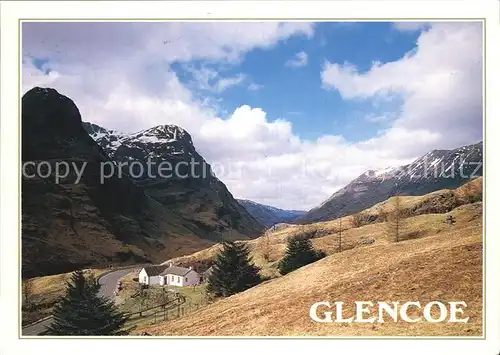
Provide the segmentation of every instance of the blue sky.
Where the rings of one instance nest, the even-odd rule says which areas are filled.
[[[395,61],[414,48],[420,32],[402,32],[395,29],[392,23],[384,22],[361,23],[357,22],[344,23],[318,23],[315,27],[315,36],[311,39],[301,36],[293,37],[279,43],[273,49],[256,49],[246,54],[240,63],[226,67],[216,63],[209,64],[199,61],[190,64],[199,67],[204,66],[221,72],[228,76],[233,76],[243,73],[250,78],[239,85],[234,85],[221,93],[214,95],[205,89],[198,93],[202,96],[212,95],[221,100],[219,104],[221,117],[226,117],[243,103],[256,107],[264,108],[270,120],[285,119],[293,124],[293,131],[305,139],[314,140],[326,134],[339,135],[350,141],[360,141],[371,137],[391,123],[387,120],[372,122],[366,118],[372,116],[377,117],[388,111],[397,111],[400,103],[390,102],[376,107],[371,100],[361,100],[349,101],[343,100],[339,93],[326,90],[322,87],[320,72],[325,60],[339,63],[348,62],[356,65],[361,72],[369,71],[374,61],[385,62]],[[185,69],[183,63],[173,63],[173,68],[183,83],[188,84],[193,80],[193,75]],[[300,67],[291,67],[283,64],[301,52],[307,53],[307,64]],[[248,90],[249,81],[262,87],[257,90]]]
[[[220,168],[216,172],[234,196],[282,208],[309,209],[319,204],[333,193],[367,170],[403,165],[434,149],[450,149],[480,141],[482,137],[482,28],[480,23],[465,22],[443,23],[400,22],[394,23],[368,22],[344,23],[276,22],[148,22],[102,22],[56,23],[23,23],[23,91],[38,86],[54,88],[74,101],[80,110],[83,120],[124,132],[133,132],[158,125],[173,124],[183,127],[191,134],[196,148],[209,163]]]

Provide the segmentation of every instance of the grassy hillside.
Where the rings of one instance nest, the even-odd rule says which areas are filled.
[[[286,336],[406,335],[482,335],[482,202],[459,207],[452,212],[458,221],[454,227],[442,223],[443,215],[430,214],[408,218],[409,229],[421,233],[421,238],[392,243],[383,238],[383,223],[351,229],[348,233],[351,243],[369,236],[376,239],[376,243],[334,254],[282,277],[274,279],[241,293],[216,302],[182,318],[142,329],[154,335],[255,336],[259,335]],[[335,323],[315,323],[309,319],[309,307],[317,301],[343,301],[351,305],[355,300],[378,301],[419,301],[423,303],[435,300],[444,301],[466,301],[468,306],[465,315],[470,317],[468,323],[420,323],[391,322],[371,324],[352,323],[347,325]],[[329,236],[316,239],[315,243],[328,249],[327,244],[335,245]]]
[[[342,228],[342,250],[373,245],[392,243],[388,237],[388,227],[383,217],[384,213],[390,212],[392,208],[394,197],[364,211],[360,212],[356,222],[352,216],[325,222],[320,222],[307,225],[296,225],[270,232],[256,239],[245,241],[250,247],[254,261],[261,269],[264,276],[273,277],[278,276],[277,263],[282,257],[286,248],[287,238],[299,235],[304,235],[312,238],[313,245],[329,254],[339,252],[339,232]],[[461,229],[464,226],[470,226],[473,219],[480,229],[482,207],[481,203],[470,204],[469,202],[478,200],[482,193],[482,178],[479,178],[461,187],[453,190],[441,190],[422,196],[400,196],[403,213],[409,217],[404,220],[401,233],[401,239],[415,239]],[[220,248],[219,243],[208,248],[189,255],[171,259],[167,261],[175,264],[188,265],[203,263],[208,264]],[[445,219],[448,214],[456,218],[456,223],[452,226],[446,224]],[[263,256],[266,252],[270,255],[267,261]]]
[[[423,196],[399,197],[405,217],[401,233],[402,241],[396,243],[388,237],[388,226],[384,216],[394,205],[393,197],[360,213],[361,218],[347,217],[342,219],[342,252],[338,251],[340,220],[336,220],[286,228],[270,233],[255,240],[248,241],[255,263],[262,268],[261,273],[275,278],[239,294],[215,302],[183,317],[139,330],[158,335],[253,336],[287,336],[430,335],[449,335],[477,336],[482,334],[482,201],[482,178],[454,190],[442,190]],[[309,317],[309,306],[320,301],[343,301],[348,306],[347,317],[351,315],[353,301],[401,301],[419,301],[424,304],[436,300],[443,302],[465,301],[467,305],[465,316],[471,317],[468,323],[418,323],[394,322],[363,324],[314,323]],[[325,258],[279,278],[276,267],[277,261],[283,256],[287,238],[298,234],[311,236],[314,246],[329,255]],[[210,260],[220,246],[216,245],[188,256],[169,260],[176,263],[189,264]],[[447,215],[452,215],[456,222],[452,224],[445,223]],[[271,252],[268,261],[263,258],[265,249]]]
[[[481,335],[482,321],[482,201],[475,202],[481,194],[482,179],[480,178],[458,189],[438,191],[424,196],[401,197],[401,205],[408,217],[404,221],[401,235],[405,241],[395,243],[387,236],[388,226],[379,216],[381,211],[390,210],[393,205],[391,199],[362,212],[362,216],[378,216],[366,218],[360,227],[351,216],[342,219],[342,252],[338,252],[340,219],[301,226],[292,226],[269,233],[257,239],[247,241],[256,264],[262,268],[261,273],[266,276],[277,277],[245,292],[213,303],[183,317],[137,330],[138,334],[144,331],[158,335],[376,335]],[[315,324],[308,318],[309,307],[316,302],[337,300],[349,303],[355,300],[388,301],[466,301],[468,305],[466,316],[471,317],[468,324],[387,323],[363,325]],[[285,250],[287,238],[298,234],[310,236],[315,247],[330,255],[326,258],[280,278],[276,267]],[[49,313],[55,299],[63,292],[64,282],[71,274],[62,274],[32,279],[36,303],[44,306],[37,313],[23,314],[23,321],[37,319]],[[177,264],[192,265],[209,262],[220,247],[218,244],[191,254],[169,260]],[[446,223],[446,215],[452,215],[456,221],[452,226]],[[267,248],[270,257],[266,261],[263,256]],[[188,245],[178,245],[184,249]]]

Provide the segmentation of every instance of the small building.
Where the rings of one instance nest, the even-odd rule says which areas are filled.
[[[196,285],[200,283],[200,275],[190,267],[188,268],[170,265],[167,269],[160,273],[160,285],[168,285],[184,287],[185,286],[191,286]]]
[[[190,267],[188,268],[170,265],[169,266],[161,265],[144,267],[139,273],[139,283],[147,285],[165,285],[180,286],[180,287],[196,285],[200,283],[200,275]]]
[[[156,265],[158,266],[148,266],[143,268],[139,273],[139,283],[146,285],[156,285],[160,284],[160,273],[164,271],[165,270],[165,266],[161,265]]]

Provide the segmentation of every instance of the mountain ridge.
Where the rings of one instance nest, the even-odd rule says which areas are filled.
[[[219,241],[222,237],[226,239],[239,239],[258,236],[263,231],[263,226],[244,208],[237,202],[224,184],[213,173],[210,166],[197,151],[189,133],[179,126],[166,124],[156,126],[133,133],[125,134],[110,130],[89,122],[84,122],[84,127],[88,133],[117,164],[127,164],[129,167],[138,162],[141,166],[151,164],[151,175],[140,174],[132,169],[123,173],[130,176],[135,183],[144,188],[148,195],[163,205],[175,210],[184,218],[197,226],[198,233],[202,233],[209,239],[213,241]],[[171,176],[165,179],[161,172],[161,165],[172,167]]]
[[[304,215],[293,221],[297,223],[308,223],[327,220],[358,212],[368,207],[395,195],[419,195],[446,188],[455,188],[466,182],[471,178],[482,176],[482,157],[483,145],[482,141],[477,143],[449,150],[435,149],[418,158],[411,163],[406,165],[378,170],[368,170],[350,182],[316,207],[310,210]]]
[[[283,223],[291,222],[298,217],[304,215],[307,211],[293,210],[289,210],[281,209],[276,207],[258,203],[250,200],[244,199],[236,199],[240,204],[247,209],[247,211],[266,227],[271,227],[276,224]]]
[[[221,222],[217,225],[207,225],[204,221],[186,217],[203,211],[189,211],[200,207],[187,200],[184,206],[188,210],[178,210],[175,204],[163,204],[157,194],[151,194],[151,182],[119,175],[116,169],[103,180],[102,164],[117,168],[116,161],[111,159],[108,151],[104,149],[91,138],[84,127],[78,107],[71,99],[50,88],[33,87],[22,96],[22,161],[23,165],[22,186],[22,277],[26,278],[71,271],[88,267],[103,267],[133,263],[158,262],[174,256],[196,251],[213,244],[223,233],[234,238],[247,239],[258,235],[263,227],[240,206],[221,182],[210,177],[198,185],[192,181],[191,191],[199,191],[201,195],[195,198],[202,199],[208,194],[220,192],[219,202],[205,219],[210,223],[214,211]],[[82,170],[81,179],[77,184],[74,170],[58,182],[55,178],[55,166],[63,161]],[[46,169],[52,169],[46,176],[39,176],[24,167],[44,163]],[[213,191],[201,190],[198,186],[213,186]]]

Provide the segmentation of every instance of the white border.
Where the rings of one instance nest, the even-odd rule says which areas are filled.
[[[235,2],[95,2],[15,2],[11,1],[1,3],[1,90],[2,97],[1,114],[1,158],[0,162],[1,184],[0,297],[0,354],[39,354],[49,350],[51,354],[83,354],[108,352],[135,353],[150,351],[218,353],[235,351],[246,345],[238,342],[245,341],[250,342],[251,351],[267,353],[325,351],[339,353],[358,353],[362,352],[390,354],[467,354],[496,355],[500,350],[500,309],[498,303],[500,299],[500,280],[498,276],[500,257],[500,239],[496,235],[498,219],[492,219],[499,196],[494,177],[498,171],[498,163],[491,157],[499,146],[492,132],[498,132],[500,116],[498,110],[500,93],[494,88],[499,72],[499,3],[495,1],[379,1],[317,2],[309,1],[286,3],[282,1],[268,2],[255,1]],[[487,105],[486,110],[486,183],[487,189],[485,202],[487,214],[485,227],[488,235],[485,247],[487,278],[487,309],[486,340],[317,340],[264,340],[260,339],[244,340],[171,340],[167,344],[158,340],[135,340],[63,339],[18,339],[18,288],[17,261],[18,239],[19,202],[17,194],[18,180],[16,149],[19,145],[17,120],[18,88],[17,66],[19,61],[17,44],[18,18],[46,18],[78,18],[203,18],[209,20],[215,18],[374,18],[486,18]]]

